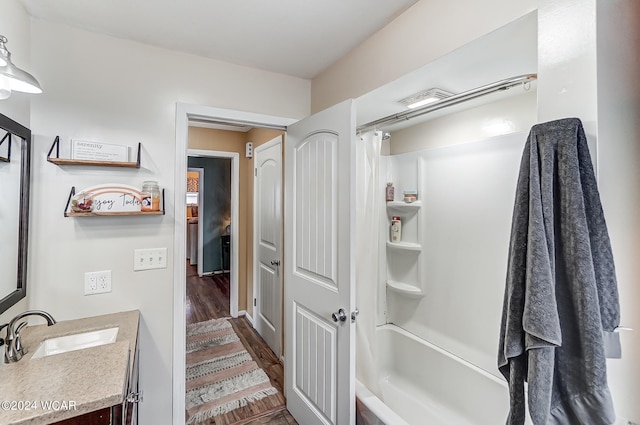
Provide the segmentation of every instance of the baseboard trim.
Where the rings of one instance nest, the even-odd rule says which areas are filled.
[[[245,310],[242,310],[238,312],[239,316],[244,316],[253,328],[255,328],[254,321],[251,315]]]

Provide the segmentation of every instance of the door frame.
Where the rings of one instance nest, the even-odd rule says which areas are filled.
[[[281,144],[281,219],[280,224],[281,228],[280,233],[280,254],[281,264],[279,267],[279,277],[281,289],[281,312],[280,335],[280,346],[279,355],[281,359],[284,357],[283,343],[284,329],[284,322],[283,318],[284,314],[284,276],[282,263],[284,246],[284,154],[284,135],[281,135],[255,148],[254,153],[254,159],[261,152],[278,144]],[[258,218],[256,213],[257,203],[255,180],[256,176],[254,174],[253,213],[253,242],[252,246],[253,252],[253,296],[256,301],[253,310],[253,327],[256,328],[257,312],[259,312],[258,287],[259,260],[258,255],[259,236],[256,231]],[[254,160],[254,170],[256,168]]]
[[[199,105],[180,103],[176,104],[176,126],[174,190],[173,204],[174,208],[174,222],[183,224],[174,226],[174,257],[173,320],[172,375],[173,379],[172,414],[172,424],[177,425],[183,425],[185,421],[185,372],[186,352],[184,342],[186,338],[186,322],[185,311],[186,289],[186,220],[185,200],[186,196],[186,180],[189,119],[207,120],[220,123],[241,123],[264,128],[275,128],[283,130],[297,120],[289,118]]]

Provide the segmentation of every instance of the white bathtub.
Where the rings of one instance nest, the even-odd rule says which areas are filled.
[[[379,357],[376,361],[380,373],[379,394],[374,394],[358,381],[356,388],[358,425],[495,425],[505,423],[508,411],[508,389],[505,381],[429,343],[394,325],[384,325],[376,328],[376,344]]]

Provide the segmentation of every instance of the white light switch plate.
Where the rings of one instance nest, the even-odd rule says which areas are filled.
[[[167,268],[167,248],[154,248],[150,249],[136,249],[134,252],[134,271],[148,270],[151,269]]]

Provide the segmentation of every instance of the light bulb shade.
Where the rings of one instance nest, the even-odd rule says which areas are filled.
[[[4,77],[8,82],[11,90],[29,93],[42,93],[42,90],[38,81],[32,75],[13,64],[11,60],[11,54],[7,49],[5,45],[7,41],[6,37],[0,35],[0,77]]]
[[[33,93],[38,94],[43,92],[38,81],[32,75],[16,66],[9,60],[5,66],[0,66],[0,76],[4,77],[8,80],[11,90],[29,93]]]
[[[4,78],[5,77],[0,76],[0,100],[4,100],[10,97],[11,95],[11,90],[10,85],[8,79]]]

